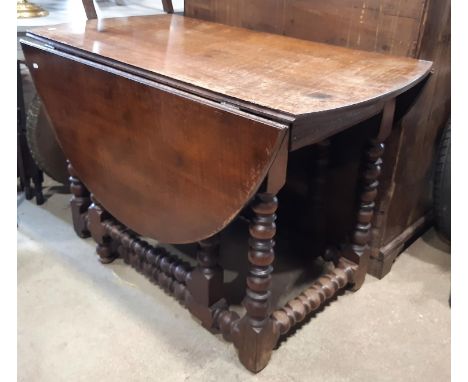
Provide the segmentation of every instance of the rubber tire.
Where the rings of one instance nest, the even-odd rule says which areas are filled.
[[[438,233],[445,239],[449,241],[451,240],[451,124],[450,118],[443,132],[439,146],[435,170],[434,183],[434,209],[435,227]]]

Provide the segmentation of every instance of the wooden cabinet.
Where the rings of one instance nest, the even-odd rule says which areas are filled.
[[[373,250],[369,272],[378,277],[382,277],[389,271],[396,256],[431,223],[433,160],[439,135],[450,113],[450,0],[409,0],[404,2],[389,0],[185,0],[185,15],[212,21],[309,40],[358,49],[430,60],[434,62],[433,74],[416,104],[391,134],[384,156],[385,165],[382,176],[382,187],[378,201],[374,224],[376,228],[373,237]],[[322,193],[329,196],[320,207],[323,213],[320,222],[325,241],[335,242],[335,238],[350,235],[347,228],[354,215],[349,208],[356,182],[360,151],[356,150],[357,142],[362,141],[364,128],[356,128],[331,141],[329,163],[330,169],[325,176],[326,184]],[[289,176],[287,187],[292,195],[302,194],[306,198],[316,198],[317,191],[312,190],[316,177],[312,176],[311,184],[300,184],[299,177]],[[305,171],[304,157],[325,154],[309,152],[297,159],[297,172]],[[292,204],[292,215],[305,214],[303,209],[295,210]],[[310,219],[297,219],[291,219],[295,223],[304,221],[310,223]],[[312,227],[297,227],[306,232]],[[350,146],[349,139],[356,143]]]

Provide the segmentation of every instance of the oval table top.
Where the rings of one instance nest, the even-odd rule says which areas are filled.
[[[311,42],[173,15],[149,16],[96,20],[33,30],[23,42],[27,60],[38,90],[47,108],[64,151],[84,183],[110,213],[127,226],[141,234],[169,243],[185,243],[207,238],[225,227],[249,201],[265,179],[276,189],[284,183],[287,165],[287,151],[313,143],[380,112],[384,104],[413,87],[428,75],[432,63],[403,57],[394,57]]]

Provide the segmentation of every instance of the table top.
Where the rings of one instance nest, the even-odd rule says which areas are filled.
[[[97,20],[32,29],[29,36],[43,39],[56,49],[71,50],[76,54],[86,54],[97,61],[105,59],[107,64],[123,66],[130,72],[137,69],[155,77],[175,81],[180,88],[186,88],[193,93],[209,94],[225,97],[234,104],[241,101],[244,108],[262,108],[296,118],[300,116],[340,109],[354,108],[395,97],[416,84],[430,72],[431,62],[402,57],[397,57],[339,47],[218,24],[176,15],[157,15]]]

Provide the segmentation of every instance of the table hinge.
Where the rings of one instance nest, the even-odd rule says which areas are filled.
[[[237,106],[233,104],[226,102],[222,101],[221,104],[222,105],[227,107],[231,109],[240,110],[240,107]]]

